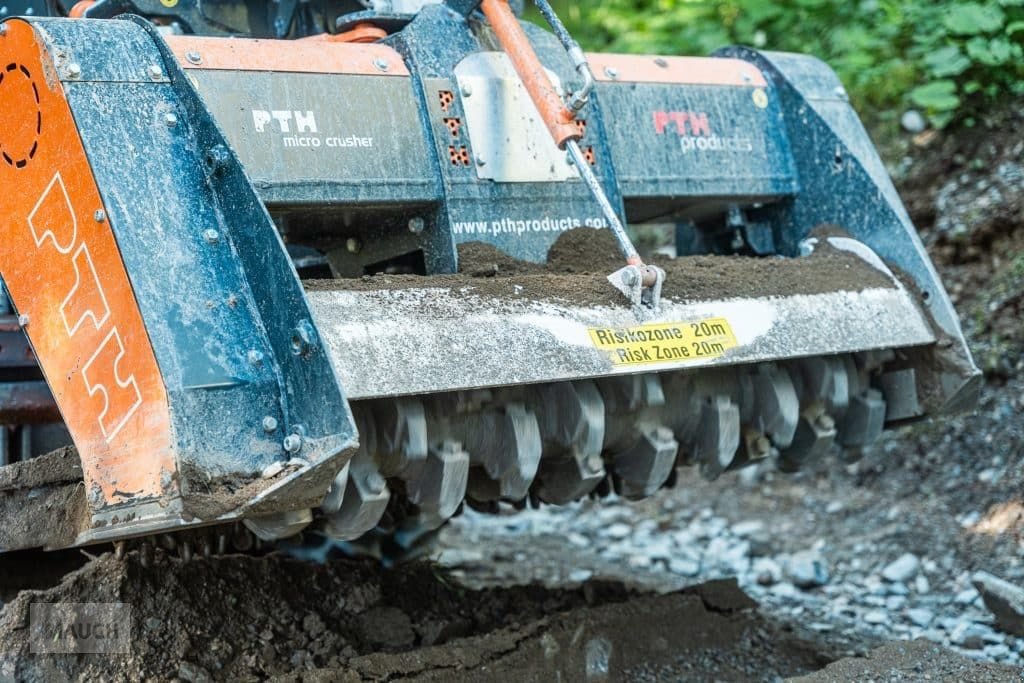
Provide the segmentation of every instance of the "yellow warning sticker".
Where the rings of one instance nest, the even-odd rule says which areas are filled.
[[[661,323],[632,327],[610,328],[589,328],[590,337],[597,348],[608,353],[613,365],[620,366],[649,364],[689,362],[716,358],[738,345],[729,322],[723,318],[711,318],[692,322]]]

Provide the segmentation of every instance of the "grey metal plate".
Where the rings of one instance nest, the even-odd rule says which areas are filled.
[[[388,197],[408,198],[410,187],[420,194],[434,185],[433,174],[410,78],[353,75],[241,72],[194,70],[190,75],[261,194],[300,186],[307,190],[309,200],[320,203],[336,200],[359,201],[370,187],[393,188]],[[342,193],[331,197],[331,188]]]
[[[457,65],[454,72],[459,88],[469,136],[479,177],[502,182],[557,182],[580,177],[575,168],[568,163],[566,153],[556,146],[537,109],[507,55],[502,52],[482,52],[469,55]],[[557,88],[560,82],[556,74],[548,71]]]
[[[658,316],[640,321],[629,308],[597,307],[578,308],[549,302],[496,300],[475,295],[472,285],[457,290],[441,287],[390,291],[308,291],[311,310],[349,398],[356,399],[577,379],[623,373],[636,373],[732,364],[931,344],[936,339],[910,295],[901,288],[883,288],[766,298],[744,298],[686,303],[665,302]],[[617,367],[592,341],[588,329],[603,327],[623,328],[662,322],[688,323],[712,318],[726,318],[738,344],[716,358]]]

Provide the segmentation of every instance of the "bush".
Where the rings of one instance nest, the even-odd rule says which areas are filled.
[[[943,127],[955,120],[965,121],[992,104],[1024,92],[1024,0],[988,0],[984,2],[945,2],[878,0],[839,2],[827,0],[787,0],[781,3],[758,0],[609,0],[591,3],[555,2],[574,35],[589,49],[680,54],[705,54],[725,44],[743,44],[766,49],[802,52],[816,55],[830,64],[838,73],[858,107],[872,111],[913,107],[924,110],[935,127]]]

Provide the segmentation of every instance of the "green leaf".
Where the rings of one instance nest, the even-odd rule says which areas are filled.
[[[909,94],[910,100],[916,105],[924,108],[932,112],[950,112],[956,109],[960,104],[960,99],[957,95],[955,82],[951,80],[937,80],[913,89]]]
[[[1005,20],[1005,15],[1002,9],[995,5],[972,3],[956,4],[949,8],[944,19],[944,23],[948,30],[954,34],[967,36],[991,33],[1001,28]]]
[[[1024,21],[1014,21],[1007,25],[1005,32],[1005,36],[1011,36],[1020,31],[1024,31]]]
[[[1013,55],[1013,44],[1002,38],[997,38],[990,40],[978,37],[970,40],[966,46],[968,54],[975,60],[988,66],[997,66],[1008,63]]]
[[[927,54],[923,60],[930,73],[938,78],[960,75],[970,67],[971,61],[955,46],[949,46]]]

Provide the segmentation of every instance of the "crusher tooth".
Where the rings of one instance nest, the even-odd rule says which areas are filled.
[[[247,529],[265,543],[311,531],[338,539],[356,539],[383,522],[435,529],[463,505],[562,503],[613,489],[630,500],[651,496],[689,464],[709,478],[769,458],[791,471],[815,458],[853,456],[892,426],[970,408],[980,381],[951,305],[880,160],[831,69],[812,57],[727,47],[710,58],[583,53],[544,0],[535,3],[552,30],[523,22],[504,0],[282,3],[102,0],[66,6],[58,0],[0,24],[2,278],[8,296],[0,322],[0,550],[67,547],[213,529]],[[625,223],[666,228],[674,237],[674,257],[642,260]],[[492,265],[467,267],[470,252],[493,254]],[[574,266],[555,258],[571,244],[582,249]]]

